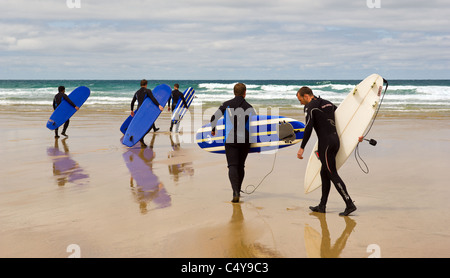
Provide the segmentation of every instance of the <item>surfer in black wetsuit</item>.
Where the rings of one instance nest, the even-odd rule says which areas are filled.
[[[135,117],[134,116],[134,105],[137,99],[138,105],[137,110],[138,110],[144,101],[147,96],[157,105],[158,105],[160,110],[163,111],[163,108],[155,98],[151,90],[147,88],[148,82],[147,80],[143,79],[140,84],[141,88],[135,93],[131,102],[131,116]],[[155,124],[154,123],[147,133],[152,129],[156,132],[160,128],[156,128]],[[144,142],[144,140],[145,134],[144,137],[140,140],[142,148],[147,146]]]
[[[338,215],[346,216],[357,209],[347,191],[344,183],[337,172],[336,163],[336,155],[340,147],[340,143],[335,124],[335,111],[337,107],[329,101],[313,95],[312,90],[308,87],[302,87],[297,93],[297,97],[301,104],[305,105],[304,109],[306,117],[306,124],[304,133],[304,137],[297,155],[299,159],[303,159],[303,155],[304,149],[311,135],[313,128],[316,132],[318,139],[318,153],[322,166],[320,174],[322,182],[322,197],[319,205],[314,207],[310,206],[311,211],[325,213],[329,193],[332,182],[339,193],[346,203],[346,210]]]
[[[75,105],[65,93],[65,87],[63,86],[59,86],[58,89],[58,93],[54,96],[53,103],[53,109],[56,110],[56,109],[60,104],[62,101],[62,99],[64,99],[78,111],[79,109],[79,107]],[[71,120],[67,120],[64,124],[63,129],[61,134],[67,137],[66,131],[69,125],[70,121]],[[55,138],[59,138],[58,132],[58,128],[56,128],[55,131]]]
[[[223,116],[226,115],[225,120],[226,126],[233,126],[229,130],[225,129],[225,149],[227,162],[229,171],[228,173],[233,192],[233,197],[232,202],[235,203],[239,202],[242,183],[245,175],[245,162],[250,149],[250,140],[249,127],[250,117],[257,114],[256,113],[252,106],[245,100],[246,92],[246,86],[241,83],[237,83],[234,87],[235,98],[232,99],[223,103],[211,118],[211,135],[215,137],[217,121]]]
[[[168,110],[169,112],[172,107],[172,112],[174,111],[179,100],[181,98],[182,101],[187,110],[188,106],[183,94],[179,90],[179,84],[174,84],[174,89],[171,94],[168,101]],[[170,132],[172,131],[174,123],[175,122],[171,121]],[[176,130],[178,133],[178,128],[180,121],[178,121],[176,126]],[[172,99],[172,105],[171,107],[170,103]]]

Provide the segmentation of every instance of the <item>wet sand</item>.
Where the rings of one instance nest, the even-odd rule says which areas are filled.
[[[375,148],[366,143],[360,146],[360,153],[370,169],[369,174],[363,174],[353,155],[339,171],[359,209],[349,217],[337,216],[345,207],[336,190],[331,188],[327,214],[312,214],[307,207],[319,203],[320,189],[305,195],[303,191],[303,176],[308,161],[296,159],[298,145],[280,150],[275,154],[249,154],[243,189],[250,184],[257,185],[271,169],[275,158],[274,170],[252,195],[243,194],[240,204],[231,204],[232,193],[228,179],[225,156],[201,151],[196,144],[184,139],[191,135],[188,131],[179,136],[169,133],[169,113],[165,111],[156,123],[162,132],[150,133],[144,138],[147,144],[153,143],[153,149],[128,148],[121,144],[119,127],[127,115],[124,111],[97,111],[93,109],[81,109],[71,120],[67,138],[54,139],[53,132],[46,129],[45,124],[51,111],[0,111],[0,235],[0,257],[42,257],[63,258],[74,254],[83,257],[216,258],[289,258],[322,257],[363,258],[371,256],[392,257],[450,257],[450,189],[449,185],[450,117],[443,115],[430,117],[401,115],[380,116],[370,133],[379,143]],[[316,138],[312,138],[305,152],[310,152]],[[295,118],[303,122],[304,116],[300,113]],[[69,248],[75,243],[80,252]]]

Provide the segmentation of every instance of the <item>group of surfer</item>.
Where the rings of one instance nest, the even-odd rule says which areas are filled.
[[[335,111],[337,107],[329,101],[315,96],[309,87],[301,87],[296,94],[297,98],[304,107],[306,122],[303,140],[297,155],[298,159],[303,159],[304,149],[314,129],[318,138],[318,154],[322,165],[320,173],[322,184],[322,195],[319,205],[309,207],[314,212],[325,213],[328,197],[332,182],[346,204],[346,209],[338,215],[347,216],[357,209],[347,191],[346,186],[338,174],[336,166],[336,156],[340,146],[339,138],[337,134],[335,122]],[[211,117],[211,135],[215,136],[217,121],[224,116],[231,118],[232,128],[226,131],[225,150],[228,168],[228,174],[233,192],[232,202],[236,203],[240,201],[241,188],[245,173],[245,162],[250,150],[250,143],[249,124],[251,115],[256,115],[254,108],[245,100],[246,94],[246,85],[238,82],[234,87],[234,98],[223,103]],[[147,96],[163,111],[163,108],[154,97],[151,90],[147,88],[148,82],[144,78],[140,84],[141,88],[135,93],[131,102],[131,115],[134,116],[134,105],[137,99],[139,108]],[[175,83],[169,102],[168,109],[173,111],[180,98],[187,109],[186,101],[179,89],[179,85]],[[60,86],[53,102],[54,110],[60,104],[63,98],[78,110],[79,109],[65,94],[65,88]],[[69,120],[64,124],[62,135],[67,136],[65,132],[69,124]],[[150,130],[160,130],[153,124]],[[142,146],[146,146],[142,137],[140,141]],[[55,137],[58,138],[58,129],[55,129]],[[169,130],[172,131],[173,121]],[[357,140],[362,141],[362,136]],[[172,106],[169,104],[172,98]]]
[[[146,97],[148,97],[158,106],[161,111],[163,111],[163,106],[161,106],[154,96],[151,90],[147,88],[148,84],[147,80],[144,79],[140,81],[140,89],[136,91],[132,98],[131,105],[131,116],[134,116],[134,107],[136,100],[138,103],[136,111],[140,108]],[[179,84],[174,84],[174,88],[168,101],[168,111],[174,111],[177,103],[181,99],[184,106],[187,108],[188,106],[183,94],[179,90]],[[55,110],[60,104],[63,98],[64,99],[77,110],[80,108],[76,106],[65,93],[65,86],[58,86],[58,93],[54,96],[53,103],[53,109]],[[66,131],[69,125],[70,120],[67,120],[64,124],[63,129],[61,134],[64,136],[67,136]],[[158,131],[159,129],[153,124],[149,131]],[[175,125],[176,131],[178,131],[180,122],[179,120]],[[143,138],[140,140],[141,146],[146,147]],[[58,131],[58,127],[55,131],[55,138],[59,138]],[[170,131],[172,132],[174,124],[174,121],[171,121]]]

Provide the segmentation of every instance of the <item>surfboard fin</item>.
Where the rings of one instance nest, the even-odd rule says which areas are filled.
[[[286,121],[280,121],[278,127],[278,129],[279,141],[283,141],[286,143],[292,143],[293,139],[294,141],[296,137],[295,135],[295,132],[292,125],[289,123],[284,122]]]

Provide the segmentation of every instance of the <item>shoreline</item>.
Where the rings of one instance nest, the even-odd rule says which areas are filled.
[[[370,134],[378,140],[378,146],[361,145],[360,152],[371,172],[363,174],[352,155],[339,171],[359,209],[349,217],[338,216],[345,206],[335,190],[331,189],[327,213],[320,215],[310,213],[308,206],[318,204],[321,190],[303,194],[303,176],[307,162],[296,159],[297,146],[289,147],[272,154],[253,154],[248,156],[243,190],[251,184],[257,185],[274,165],[274,170],[252,195],[243,194],[241,204],[231,204],[231,188],[228,180],[225,157],[200,150],[194,142],[190,143],[183,141],[190,133],[176,135],[168,132],[170,117],[166,109],[156,123],[162,132],[150,133],[144,138],[147,143],[154,141],[153,148],[141,153],[139,148],[135,153],[121,144],[119,127],[127,115],[126,111],[100,112],[82,108],[71,120],[67,138],[53,139],[53,132],[46,129],[45,124],[51,111],[17,111],[13,109],[0,112],[1,167],[0,176],[3,182],[0,188],[0,235],[0,257],[68,257],[67,246],[77,243],[83,257],[216,258],[238,258],[369,257],[368,246],[379,246],[381,257],[448,257],[450,246],[450,205],[446,199],[450,192],[447,186],[450,144],[450,123],[446,115],[385,115],[382,110]],[[304,120],[303,112],[280,109],[280,114]],[[144,184],[132,175],[140,169],[146,176]],[[134,168],[127,165],[131,158],[140,164]],[[314,136],[305,151],[310,153]],[[57,168],[62,159],[64,168]],[[441,213],[434,213],[437,207]]]
[[[449,110],[445,109],[418,107],[411,107],[408,109],[399,109],[395,110],[391,109],[384,109],[382,105],[378,118],[410,118],[414,119],[427,118],[440,118],[445,119],[450,117]],[[0,106],[2,113],[24,112],[29,113],[49,113],[49,115],[53,112],[53,108],[49,105],[6,105]],[[112,114],[120,114],[125,115],[129,114],[129,103],[125,105],[108,106],[102,108],[97,105],[89,105],[85,104],[80,110],[83,114],[91,113],[95,114],[99,113]],[[279,114],[285,116],[291,117],[297,115],[300,117],[304,117],[303,108],[299,103],[298,106],[292,107],[275,107]],[[218,103],[198,104],[193,103],[188,113],[200,112],[204,114],[204,112],[215,108],[216,109],[220,106],[221,102],[216,102]],[[254,106],[258,113],[258,110],[266,111],[270,114],[272,107],[265,105],[254,105]],[[167,112],[167,105],[165,105],[163,115]],[[195,109],[197,111],[190,112]]]

